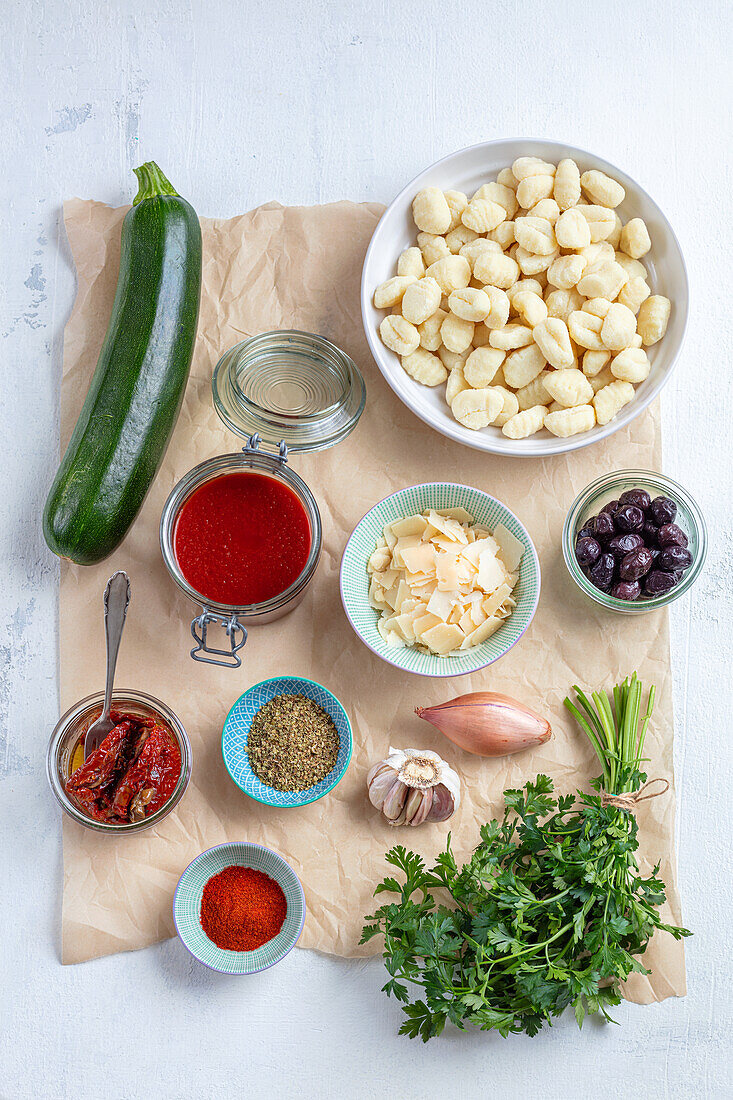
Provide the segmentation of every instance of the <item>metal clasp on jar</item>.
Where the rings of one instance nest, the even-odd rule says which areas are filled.
[[[253,433],[247,440],[246,446],[242,450],[244,454],[266,454],[261,449],[262,437],[257,433]],[[276,455],[267,455],[275,461],[279,461],[282,465],[286,465],[288,461],[288,447],[282,439],[278,445],[278,451]]]
[[[190,652],[190,656],[197,661],[233,668],[240,667],[242,662],[238,654],[247,641],[247,631],[234,614],[229,617],[212,612],[208,608],[204,608],[201,615],[191,621],[191,633],[197,644]],[[207,636],[208,626],[212,623],[217,623],[224,627],[230,643],[229,650],[219,649],[209,646]],[[242,640],[237,640],[240,633]]]

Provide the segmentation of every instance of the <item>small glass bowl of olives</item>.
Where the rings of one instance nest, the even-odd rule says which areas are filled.
[[[577,497],[566,518],[562,535],[563,554],[569,572],[580,588],[595,601],[610,610],[630,614],[642,613],[664,607],[688,591],[702,570],[706,554],[707,538],[704,520],[696,503],[682,487],[663,475],[648,471],[627,470],[605,475],[592,483]]]

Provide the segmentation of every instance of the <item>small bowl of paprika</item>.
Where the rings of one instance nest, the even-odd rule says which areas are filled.
[[[211,969],[226,974],[252,974],[268,968],[281,961],[294,947],[301,933],[305,917],[305,899],[299,879],[288,863],[277,853],[263,846],[248,842],[229,842],[204,851],[185,869],[176,889],[173,905],[174,924],[182,943],[195,958]]]

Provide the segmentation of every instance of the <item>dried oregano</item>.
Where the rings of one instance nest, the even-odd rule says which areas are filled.
[[[324,778],[336,764],[339,750],[339,736],[333,721],[323,708],[303,694],[282,694],[274,697],[259,710],[252,721],[248,737],[247,749],[252,770],[262,783],[280,791],[299,791],[307,789]]]

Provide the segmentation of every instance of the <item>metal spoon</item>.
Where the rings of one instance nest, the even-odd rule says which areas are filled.
[[[118,571],[109,579],[104,596],[104,610],[107,660],[104,705],[101,715],[89,728],[85,736],[84,755],[85,760],[95,751],[115,726],[110,716],[113,684],[118,651],[130,597],[130,585],[128,575],[123,571]]]

